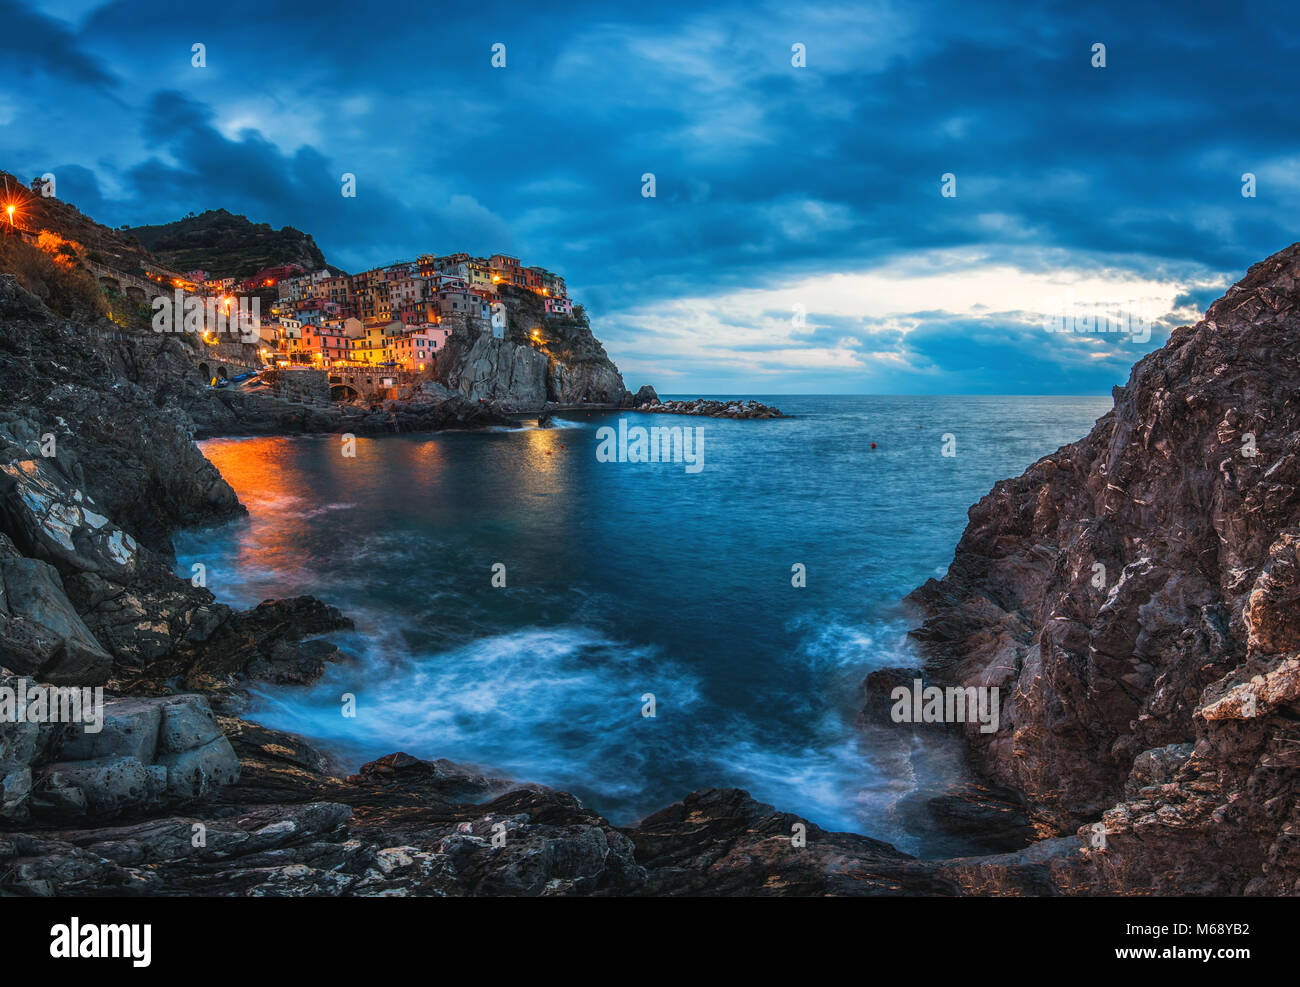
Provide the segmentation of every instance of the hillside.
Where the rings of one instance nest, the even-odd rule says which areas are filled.
[[[129,233],[164,264],[173,269],[187,272],[200,269],[224,277],[248,277],[267,267],[284,264],[298,264],[308,271],[326,267],[324,255],[310,235],[288,226],[276,230],[266,223],[253,223],[244,216],[217,209],[186,217],[171,223],[130,228]]]
[[[0,189],[5,189],[4,198],[15,203],[17,209],[16,220],[19,226],[34,230],[48,230],[73,243],[76,253],[86,259],[132,275],[142,275],[154,261],[142,243],[129,232],[104,226],[84,214],[72,204],[55,197],[42,197],[31,190],[30,185],[8,172],[0,171]]]

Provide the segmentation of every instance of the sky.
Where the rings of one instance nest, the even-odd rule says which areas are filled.
[[[331,263],[353,271],[431,252],[507,253],[563,274],[632,390],[647,382],[670,394],[892,393],[1101,394],[1127,380],[1132,363],[1198,315],[1252,264],[1294,242],[1300,205],[1300,100],[1295,99],[1300,12],[1294,3],[1200,4],[961,2],[770,3],[534,4],[228,3],[188,16],[170,2],[0,1],[0,167],[23,176],[55,175],[57,194],[108,226],[162,223],[213,207],[311,232]],[[343,196],[343,175],[355,175],[355,197]]]

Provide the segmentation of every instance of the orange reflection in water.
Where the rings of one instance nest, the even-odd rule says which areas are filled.
[[[239,568],[251,566],[273,569],[297,582],[291,574],[303,570],[303,559],[299,546],[311,523],[309,483],[299,464],[300,452],[294,449],[294,440],[283,438],[256,438],[252,439],[215,439],[201,443],[200,448],[234,490],[249,512],[251,522],[238,536],[235,564]]]
[[[237,564],[276,569],[286,574],[305,570],[308,536],[340,517],[339,510],[357,502],[381,502],[384,492],[375,487],[400,490],[408,498],[419,501],[431,495],[442,478],[445,453],[435,441],[392,441],[355,437],[352,456],[344,456],[344,436],[332,435],[323,437],[212,439],[200,443],[200,448],[234,490],[250,514],[250,523],[238,538]]]

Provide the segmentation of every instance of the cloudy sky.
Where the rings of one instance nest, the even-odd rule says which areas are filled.
[[[1205,307],[1252,263],[1296,240],[1300,194],[1300,104],[1295,90],[1300,18],[1295,3],[1177,5],[965,2],[749,3],[552,4],[305,3],[226,2],[188,18],[172,2],[0,1],[0,167],[25,176],[54,172],[59,195],[108,225],[158,223],[216,206],[312,233],[331,261],[351,271],[428,252],[510,253],[563,274],[632,388],[651,381],[664,393],[1102,393],[1126,379],[1132,362]],[[1082,329],[1100,312],[1137,332],[1049,332],[1047,326]],[[356,175],[356,198],[341,195],[342,174]],[[505,44],[505,67],[492,67],[493,45]],[[194,44],[205,45],[206,66],[192,65]],[[643,196],[645,173],[655,175],[655,196]],[[1257,194],[1242,196],[1247,172]]]

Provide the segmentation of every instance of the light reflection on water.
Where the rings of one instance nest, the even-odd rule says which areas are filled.
[[[860,831],[917,853],[955,849],[904,827],[894,809],[900,795],[959,773],[959,750],[941,743],[914,746],[910,733],[861,735],[853,726],[860,680],[873,668],[915,664],[904,633],[915,622],[898,604],[907,592],[947,566],[969,507],[996,482],[1089,430],[1106,398],[766,398],[800,417],[768,423],[671,418],[706,429],[706,469],[691,476],[681,466],[597,463],[595,427],[618,418],[594,414],[559,428],[356,439],[355,458],[344,457],[339,436],[211,440],[202,446],[251,512],[247,519],[177,537],[178,571],[203,561],[218,599],[247,607],[267,598],[312,594],[354,616],[359,628],[336,639],[358,661],[336,664],[313,688],[260,687],[254,719],[311,737],[356,763],[400,749],[421,757],[446,757],[573,792],[616,822],[628,823],[701,787],[735,786],[832,829]],[[958,458],[938,455],[943,432],[958,434]],[[343,691],[359,697],[355,720],[338,713]],[[794,562],[807,565],[807,588],[790,586]],[[491,587],[493,564],[506,565],[507,587]],[[640,716],[645,692],[656,697],[656,717]]]

